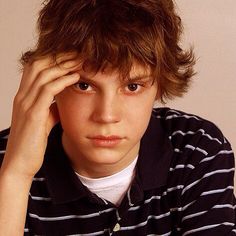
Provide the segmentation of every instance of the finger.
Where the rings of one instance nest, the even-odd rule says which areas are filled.
[[[76,58],[77,53],[71,52],[69,53],[62,53],[58,54],[55,58],[52,56],[50,55],[49,57],[48,55],[41,58],[25,65],[21,81],[18,92],[25,92],[29,89],[33,82],[40,72],[50,67],[56,66],[62,63],[73,59]]]
[[[56,58],[55,62],[58,64],[59,64],[65,61],[72,60],[79,58],[79,56],[77,52],[75,52],[71,51],[73,52],[61,53],[57,54],[55,60]]]
[[[24,109],[27,110],[34,103],[38,96],[38,95],[45,85],[49,83],[54,80],[58,79],[61,77],[65,76],[66,74],[73,73],[74,70],[79,70],[80,65],[75,61],[68,61],[64,63],[61,63],[60,68],[59,66],[55,66],[52,68],[48,68],[43,71],[41,71],[37,79],[34,80],[32,87],[27,90],[29,91],[24,91],[24,98],[22,95],[22,103],[24,103]]]
[[[53,100],[55,96],[64,90],[65,88],[70,86],[79,81],[79,73],[75,73],[70,75],[66,75],[45,85],[38,96],[35,102],[30,109],[31,116],[37,114],[38,117],[35,119],[39,118],[40,120],[39,113],[42,117],[46,116],[44,115],[49,116],[50,109],[49,109]]]

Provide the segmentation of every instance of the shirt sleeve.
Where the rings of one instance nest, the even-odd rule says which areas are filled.
[[[7,142],[10,130],[10,128],[0,131],[0,168],[2,163],[5,153],[7,144]],[[24,229],[24,236],[29,236],[30,234],[30,232],[28,222],[28,217],[26,217],[26,221]]]
[[[193,170],[184,176],[184,187],[181,194],[182,208],[180,220],[180,226],[179,231],[182,236],[190,235],[197,236],[207,236],[211,235],[218,236],[225,236],[236,235],[236,229],[235,225],[236,219],[236,203],[234,193],[234,170],[235,165],[233,152],[229,143],[223,136],[218,138],[206,134],[204,138],[210,141],[208,142],[199,141],[198,146],[191,150],[191,158],[194,159],[194,156],[198,156],[198,161],[193,167]],[[199,158],[199,153],[202,157]]]

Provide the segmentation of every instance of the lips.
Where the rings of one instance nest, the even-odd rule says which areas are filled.
[[[94,146],[99,147],[113,147],[119,144],[123,139],[122,137],[114,135],[105,136],[101,135],[97,135],[95,136],[89,137],[89,139],[92,143]]]

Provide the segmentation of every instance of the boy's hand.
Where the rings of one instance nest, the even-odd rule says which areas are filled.
[[[32,178],[41,167],[47,143],[48,136],[52,128],[59,120],[56,104],[52,102],[55,96],[67,87],[72,85],[79,80],[79,74],[74,72],[80,68],[80,61],[73,59],[75,55],[71,54],[62,54],[56,59],[59,65],[55,65],[51,57],[46,57],[25,66],[20,86],[14,100],[13,107],[11,130],[8,140],[7,148],[2,166],[2,170],[15,176],[20,176],[28,178]]]

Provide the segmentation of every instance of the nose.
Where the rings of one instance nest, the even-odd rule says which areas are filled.
[[[92,118],[95,122],[103,124],[110,123],[118,123],[121,119],[121,105],[122,105],[117,95],[105,95],[98,97],[96,102],[96,106],[92,114]]]

